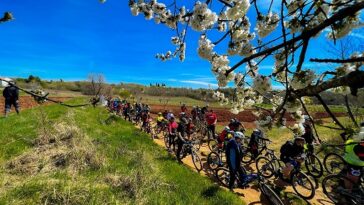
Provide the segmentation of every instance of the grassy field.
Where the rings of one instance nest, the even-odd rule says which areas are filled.
[[[105,111],[100,108],[86,108],[70,109],[56,105],[52,105],[24,111],[19,116],[13,115],[6,119],[1,117],[0,122],[0,204],[240,204],[244,203],[237,196],[220,188],[209,180],[203,177],[186,167],[179,164],[161,148],[154,144],[150,138],[136,129],[130,124],[112,117]]]
[[[210,107],[219,108],[225,108],[229,109],[229,106],[223,105],[225,106],[221,106],[218,102],[207,102],[190,98],[186,97],[170,97],[152,96],[142,95],[137,97],[137,99],[141,100],[141,102],[149,104],[153,104],[164,105],[180,106],[184,103],[188,106],[199,106],[201,107],[206,105],[207,103]],[[343,105],[329,105],[329,107],[333,113],[347,113],[347,108]],[[307,105],[309,112],[326,112],[322,105]],[[356,109],[352,108],[353,113],[356,114],[364,115],[364,109],[360,108]],[[260,106],[269,109],[273,108],[272,107],[271,105],[267,105],[263,104],[265,105],[258,105]]]

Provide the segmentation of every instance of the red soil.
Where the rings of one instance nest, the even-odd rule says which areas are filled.
[[[21,96],[19,99],[20,105],[20,109],[22,110],[32,108],[40,105],[31,97],[29,96]],[[72,97],[52,97],[51,99],[59,101],[64,101],[69,99]],[[2,109],[4,109],[4,98],[1,97],[0,100],[0,109],[1,112],[4,110],[1,110]],[[47,102],[43,104],[45,105],[52,104],[51,102]],[[14,108],[11,109],[14,110]]]
[[[254,123],[257,119],[257,118],[253,113],[254,110],[246,110],[242,112],[241,112],[237,115],[232,114],[228,109],[218,108],[212,108],[217,115],[218,117],[218,124],[222,125],[226,125],[230,120],[230,119],[235,118],[239,119],[243,123],[246,128],[252,128],[256,127]],[[166,106],[160,105],[153,105],[155,104],[151,105],[152,111],[150,111],[154,114],[157,114],[159,112],[163,112],[166,108],[166,110],[170,110],[174,113],[176,114],[181,112],[180,106],[176,106],[170,105]],[[316,120],[330,117],[328,113],[324,112],[315,112],[312,117]],[[286,114],[285,117],[287,121],[287,123],[291,125],[294,121],[292,117],[288,114]],[[347,115],[344,113],[335,113],[335,116],[339,117]],[[188,113],[189,115],[192,108],[193,107],[188,107],[187,115]]]

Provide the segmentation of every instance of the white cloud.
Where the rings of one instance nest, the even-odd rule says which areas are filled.
[[[357,33],[350,33],[349,36],[356,37],[357,38],[364,39],[364,35]]]
[[[205,82],[203,81],[187,80],[182,80],[178,82],[189,84],[200,85],[208,87],[210,86],[213,87],[218,87],[218,85],[214,83]]]

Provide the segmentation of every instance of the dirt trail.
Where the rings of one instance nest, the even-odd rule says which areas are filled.
[[[261,193],[259,189],[253,184],[252,186],[244,189],[239,189],[241,188],[234,189],[234,192],[240,196],[242,200],[246,202],[246,204],[250,205],[265,204],[269,204]],[[331,205],[333,204],[326,196],[322,191],[321,187],[316,190],[314,199],[307,201],[306,200],[307,204],[318,205]],[[291,186],[286,184],[282,186],[282,183],[278,180],[272,183],[284,188],[283,189],[285,193],[289,193],[292,196],[297,196]],[[203,165],[206,165],[206,157],[210,151],[205,143],[201,148],[199,152]],[[190,155],[182,160],[184,164],[193,170],[196,171]],[[164,140],[162,136],[158,136],[158,138],[153,140],[155,143],[165,148]],[[215,178],[206,172],[208,166],[204,166],[204,170],[199,173],[202,175],[211,178]],[[255,165],[252,164],[245,167],[249,171],[256,172]],[[286,198],[285,204],[294,204],[287,199]],[[225,187],[222,188],[226,189]]]

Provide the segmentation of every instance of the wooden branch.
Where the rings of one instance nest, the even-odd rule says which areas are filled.
[[[47,94],[44,96],[39,95],[33,92],[29,91],[17,86],[9,81],[8,81],[4,79],[0,78],[0,80],[6,82],[11,85],[12,85],[22,91],[34,97],[36,97],[40,99],[44,99],[51,102],[64,106],[72,108],[79,107],[89,106],[90,104],[91,103],[86,104],[74,105],[70,105],[65,103],[61,101],[54,100],[47,97],[49,95]]]
[[[327,63],[351,63],[360,62],[364,62],[364,57],[356,57],[358,58],[344,59],[320,59],[314,58],[310,59],[310,62],[314,62]]]
[[[320,93],[329,89],[336,88],[342,86],[347,86],[351,88],[352,89],[356,89],[363,88],[364,86],[364,71],[357,70],[350,73],[342,77],[332,79],[324,82],[318,85],[311,85],[305,88],[294,91],[296,97],[311,96],[315,96]]]
[[[355,119],[355,118],[351,110],[349,103],[348,95],[345,95],[345,104],[350,118],[356,127],[359,128],[359,126],[356,120]]]
[[[308,46],[309,41],[309,37],[307,40],[306,38],[303,42],[303,44],[301,52],[299,57],[299,61],[297,65],[296,72],[302,71],[301,70],[302,66],[304,62]]]
[[[346,130],[345,128],[336,117],[331,111],[327,105],[319,94],[315,95],[315,96],[320,102],[323,106],[325,110],[330,116],[334,121],[342,130]]]
[[[318,133],[313,119],[308,110],[306,106],[301,98],[299,98],[299,100],[304,110],[309,117],[312,123],[316,136],[318,141],[321,142],[321,140]]]
[[[316,35],[318,33],[327,27],[333,24],[337,21],[345,18],[352,15],[357,12],[364,8],[364,2],[360,2],[342,9],[332,16],[317,26],[311,29],[303,31],[300,35],[289,40],[285,43],[282,43],[258,53],[252,55],[243,59],[226,72],[226,76],[227,75],[235,70],[240,66],[245,63],[260,56],[270,54],[275,51],[287,45],[291,45],[297,42],[298,41],[309,38]]]

